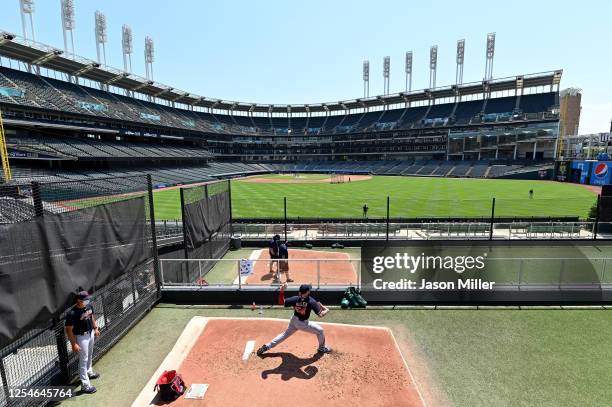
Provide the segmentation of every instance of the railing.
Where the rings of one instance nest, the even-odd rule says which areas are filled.
[[[295,259],[287,260],[249,259],[160,259],[160,265],[162,285],[166,287],[176,286],[223,287],[235,287],[239,289],[248,287],[277,286],[286,281],[288,274],[294,281],[288,285],[310,284],[318,288],[325,286],[360,286],[361,266],[361,259],[354,259],[345,253],[333,253],[334,258],[322,259]],[[212,262],[214,267],[208,267]],[[276,274],[279,269],[281,274]]]
[[[612,257],[566,257],[562,258],[550,257],[488,257],[484,270],[460,274],[447,270],[446,278],[468,278],[494,282],[496,287],[504,289],[524,290],[535,289],[574,289],[578,288],[605,289],[612,289]],[[275,260],[270,273],[270,259],[249,260],[252,264],[251,275],[245,267],[246,259],[188,259],[160,259],[161,267],[162,289],[182,289],[189,287],[203,290],[228,289],[246,290],[253,288],[260,290],[265,288],[276,289],[286,281],[286,273],[281,273],[280,281],[275,280],[276,267],[278,263]],[[295,259],[289,260],[290,275],[294,281],[287,285],[295,289],[298,285],[307,283],[318,289],[354,286],[364,289],[373,288],[368,282],[367,275],[362,276],[362,260],[358,258],[350,258],[344,259]],[[440,278],[438,271],[420,270],[413,274],[407,272],[404,276],[414,280]],[[190,281],[184,278],[188,267],[202,270],[204,262],[214,262],[215,266],[207,273],[191,273],[192,277]],[[386,281],[395,281],[396,277]]]
[[[160,221],[156,221],[156,235],[158,239],[163,239],[181,237],[182,239],[183,233],[183,224],[181,220],[164,220]]]
[[[596,235],[596,225],[595,221],[555,222],[458,222],[392,223],[387,224],[383,222],[371,223],[327,223],[293,224],[287,225],[286,234],[288,240],[310,241],[321,240],[386,240],[388,235],[388,240],[438,240],[442,239],[487,240],[492,239],[499,240],[530,239],[594,239]],[[284,238],[285,232],[285,225],[280,224],[234,224],[231,232],[245,240],[257,240],[268,239],[277,233]],[[607,237],[599,233],[596,238],[603,238]],[[601,222],[597,225],[601,228],[605,223]]]

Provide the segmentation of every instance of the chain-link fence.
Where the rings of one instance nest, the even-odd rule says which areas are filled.
[[[64,330],[64,319],[74,300],[74,292],[82,289],[93,292],[94,314],[101,332],[94,349],[94,360],[104,353],[155,304],[160,297],[155,224],[150,177],[139,176],[74,182],[32,183],[18,186],[0,185],[0,309],[4,310],[0,326],[0,406],[22,405],[9,398],[9,388],[65,384],[76,376],[78,356],[72,352]]]

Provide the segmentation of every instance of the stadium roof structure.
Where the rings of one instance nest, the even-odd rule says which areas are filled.
[[[562,74],[562,70],[510,77],[436,88],[369,97],[328,103],[304,104],[265,104],[230,101],[200,96],[149,80],[128,72],[100,64],[94,61],[72,54],[67,54],[56,48],[26,39],[5,31],[0,31],[0,55],[32,65],[45,68],[108,85],[175,103],[212,109],[245,112],[274,113],[300,113],[342,111],[426,100],[533,87],[559,85]]]

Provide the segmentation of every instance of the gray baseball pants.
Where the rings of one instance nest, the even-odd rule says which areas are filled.
[[[305,331],[316,335],[318,339],[319,348],[325,346],[325,337],[323,329],[319,324],[312,322],[308,320],[301,321],[294,315],[291,319],[287,328],[285,331],[278,335],[270,342],[266,345],[269,349],[273,348],[285,340],[299,330]]]
[[[89,388],[91,385],[89,378],[89,374],[93,374],[92,366],[93,362],[94,338],[94,332],[90,331],[87,335],[76,335],[76,342],[82,350],[78,353],[79,359],[79,374],[83,388]]]

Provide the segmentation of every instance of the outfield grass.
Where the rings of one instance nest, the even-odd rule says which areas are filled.
[[[180,202],[180,191],[177,187],[173,189],[167,189],[154,192],[153,198],[155,211],[156,220],[173,220],[182,218]]]
[[[390,196],[390,217],[491,217],[492,198],[496,198],[495,215],[507,217],[520,216],[572,216],[587,217],[589,210],[596,200],[596,194],[578,185],[545,181],[476,179],[405,177],[376,176],[369,180],[341,184],[319,183],[271,184],[246,182],[231,180],[233,218],[283,218],[283,198],[287,197],[287,215],[291,218],[303,217],[322,218],[362,218],[362,206],[367,203],[369,219],[386,217],[387,197]],[[154,196],[156,220],[172,220],[181,218],[179,188],[155,191]],[[98,198],[70,204],[79,207],[90,206],[91,202],[100,203]],[[328,178],[327,174],[301,174],[304,179]],[[261,178],[284,178],[293,179],[293,175],[279,175],[269,174]],[[534,189],[534,199],[529,199],[528,194],[529,189]]]
[[[333,310],[324,320],[331,322],[387,326],[392,329],[408,360],[417,382],[422,386],[425,381],[434,398],[430,405],[441,405],[434,400],[446,400],[455,406],[605,406],[612,400],[612,370],[609,365],[612,355],[610,310],[523,310],[498,308],[489,310],[423,310]],[[66,406],[129,406],[172,347],[189,320],[194,316],[251,317],[259,315],[247,309],[203,309],[196,306],[182,307],[162,305],[154,309],[93,367],[103,375],[95,383],[99,392],[90,396],[80,396]],[[289,318],[291,312],[281,309],[265,309],[263,317]]]
[[[364,202],[369,206],[369,217],[386,217],[386,198],[390,196],[390,216],[395,217],[490,217],[492,198],[496,198],[495,215],[500,216],[575,216],[586,217],[597,197],[594,193],[577,185],[544,181],[407,177],[376,176],[369,180],[340,184],[273,184],[249,183],[232,180],[232,204],[234,217],[272,217],[281,218],[283,214],[283,198],[287,197],[287,212],[289,217],[322,217],[339,218],[348,217],[361,218]],[[529,199],[528,194],[529,189],[534,189],[534,199]]]

